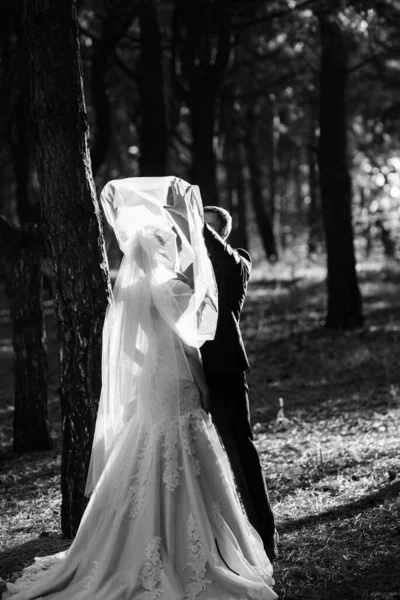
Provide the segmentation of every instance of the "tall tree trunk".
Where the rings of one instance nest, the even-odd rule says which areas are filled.
[[[94,42],[90,83],[91,87],[91,99],[96,121],[94,140],[91,150],[92,168],[94,175],[101,168],[107,157],[110,145],[112,133],[112,107],[108,90],[107,77],[110,57],[124,32],[128,29],[137,14],[137,6],[140,0],[115,0],[112,4],[104,0],[101,4],[101,10],[104,15],[102,21],[102,30],[100,36]]]
[[[13,429],[14,433],[14,450],[21,453],[50,449],[52,445],[48,425],[47,402],[47,360],[42,299],[42,240],[38,229],[39,215],[39,207],[31,203],[29,198],[31,165],[30,159],[29,114],[29,86],[25,85],[18,104],[19,110],[16,115],[14,153],[17,207],[21,228],[19,250],[11,263],[13,267],[8,287],[8,292],[13,320],[14,369],[15,381],[15,405]]]
[[[20,229],[13,227],[3,219],[1,223],[1,258],[12,320],[13,332],[15,406],[13,418],[14,437],[13,442],[14,451],[21,453],[51,449],[51,439],[49,434],[47,408],[47,362],[42,302],[41,241],[37,224],[39,217],[38,207],[30,202],[30,182],[31,166],[30,161],[29,112],[30,93],[29,86],[28,55],[20,31],[21,7],[14,7],[15,13],[4,15],[3,32],[7,38],[2,40],[1,58],[3,63],[2,76],[6,79],[14,68],[16,85],[12,87],[9,102],[14,108],[11,112],[7,142],[12,151],[17,211],[20,223]],[[11,53],[13,38],[15,43],[14,62]]]
[[[307,147],[308,165],[308,173],[309,195],[310,202],[309,202],[307,219],[308,221],[308,254],[314,254],[317,250],[319,238],[318,234],[319,230],[318,190],[317,171],[315,152],[313,148]]]
[[[30,203],[29,192],[30,185],[31,167],[29,124],[29,87],[25,86],[21,91],[15,114],[14,133],[12,147],[13,145],[14,170],[16,186],[16,203],[20,224],[39,221],[39,209]]]
[[[278,152],[279,138],[280,136],[277,122],[278,118],[274,99],[266,98],[266,112],[267,146],[265,156],[266,164],[268,172],[268,201],[267,212],[274,234],[275,241],[277,236],[276,233],[280,231],[280,208],[278,187],[279,161]]]
[[[322,208],[327,250],[327,263],[328,311],[325,325],[335,329],[349,329],[361,326],[363,322],[361,297],[358,285],[356,271],[351,208],[352,192],[347,153],[347,114],[346,110],[348,75],[348,47],[336,15],[321,11],[319,16],[322,51],[320,73],[320,122],[319,165]]]
[[[244,160],[245,152],[243,144],[244,143],[238,142],[235,147],[235,161],[236,187],[238,207],[237,210],[238,219],[237,236],[237,246],[248,250],[249,244],[247,229],[247,222],[246,199],[247,195],[246,190],[244,171]]]
[[[47,399],[47,360],[41,296],[42,286],[41,261],[41,245],[37,226],[32,224],[25,226],[22,230],[12,226],[2,217],[0,221],[1,237],[1,254],[7,293],[9,301],[13,327],[14,366],[15,388],[15,403],[13,429],[14,433],[14,451],[20,453],[48,450],[52,446],[48,426]]]
[[[246,188],[244,180],[244,151],[242,139],[240,111],[234,105],[232,101],[232,89],[229,93],[221,94],[220,103],[219,134],[220,141],[224,140],[221,145],[221,162],[225,171],[225,189],[228,209],[232,217],[232,229],[229,240],[232,246],[248,249],[247,223],[246,206]]]
[[[214,146],[214,132],[216,116],[216,91],[208,82],[201,79],[193,83],[191,98],[189,106],[191,114],[192,144],[192,164],[191,175],[193,183],[200,186],[204,204],[211,205],[219,205],[217,182],[217,164]]]
[[[112,29],[106,21],[103,26],[102,36],[94,42],[92,64],[90,80],[92,105],[95,115],[95,130],[94,141],[91,150],[91,157],[93,174],[96,174],[105,161],[109,150],[111,137],[111,106],[106,82],[110,49],[112,42],[113,33]]]
[[[274,232],[270,218],[266,210],[263,191],[264,187],[264,181],[261,163],[256,136],[257,119],[251,107],[247,113],[246,144],[248,159],[248,164],[250,175],[250,182],[251,196],[256,219],[266,256],[269,261],[275,261],[277,258],[277,250]]]
[[[365,259],[368,259],[372,251],[373,245],[372,235],[371,228],[371,216],[369,212],[369,204],[367,203],[367,199],[364,187],[360,185],[359,190],[361,216],[366,213],[368,217],[364,217],[362,223],[362,234],[365,239]]]
[[[217,130],[217,114],[220,86],[226,71],[231,50],[229,2],[225,0],[194,0],[190,3],[185,0],[176,0],[173,29],[174,82],[178,91],[190,110],[191,118],[192,148],[192,181],[200,187],[205,204],[218,205],[217,163],[214,146],[214,137]]]
[[[315,253],[321,240],[321,210],[319,198],[318,173],[318,155],[317,142],[315,132],[317,124],[314,118],[314,110],[312,106],[311,110],[312,114],[310,121],[310,127],[309,142],[307,146],[308,178],[308,189],[310,202],[309,202],[307,218],[308,224],[308,251],[309,255]]]
[[[88,128],[83,94],[82,77],[75,6],[74,0],[65,0],[56,3],[51,0],[27,0],[25,4],[24,23],[30,56],[30,68],[32,96],[32,120],[44,223],[44,232],[54,275],[52,283],[60,349],[60,392],[63,426],[62,485],[62,530],[65,535],[72,536],[76,531],[85,507],[84,491],[97,407],[101,386],[101,339],[104,316],[110,295],[110,285],[99,211],[91,169],[88,145]]]
[[[304,216],[304,209],[303,182],[301,168],[304,162],[303,150],[303,146],[293,142],[288,152],[292,152],[292,156],[290,162],[289,181],[293,181],[294,195],[294,204],[293,208],[301,223],[303,222]]]
[[[227,141],[229,140],[230,151],[227,160],[227,172],[228,188],[230,200],[230,209],[233,219],[233,228],[230,237],[230,243],[235,247],[239,247],[248,250],[249,245],[247,231],[246,200],[246,193],[243,170],[244,168],[244,151],[243,144],[238,140],[235,141],[227,135]]]
[[[158,19],[156,0],[142,0],[139,12],[141,59],[141,70],[139,82],[141,114],[142,119],[140,130],[140,171],[142,176],[163,176],[167,174],[167,153],[168,145],[167,122],[163,65],[162,42]]]

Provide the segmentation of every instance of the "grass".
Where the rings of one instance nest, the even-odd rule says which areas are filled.
[[[296,272],[262,266],[255,269],[242,321],[242,327],[252,366],[249,376],[254,432],[265,470],[280,535],[281,556],[275,566],[276,589],[281,600],[306,600],[400,599],[400,435],[400,270],[398,266],[368,263],[360,266],[359,274],[364,301],[365,327],[352,333],[338,334],[323,329],[325,294],[322,270],[313,267]],[[59,533],[60,505],[59,478],[60,453],[54,325],[50,302],[46,307],[50,358],[50,409],[56,445],[54,451],[18,457],[11,452],[12,384],[10,326],[4,298],[0,307],[2,324],[3,388],[0,394],[1,425],[0,430],[0,488],[1,492],[0,577],[13,578],[38,554],[44,555],[63,549],[68,543]]]

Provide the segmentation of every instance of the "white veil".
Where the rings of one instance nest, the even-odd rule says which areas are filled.
[[[217,319],[217,290],[211,264],[206,250],[202,232],[203,226],[201,197],[198,188],[174,177],[134,178],[111,181],[102,189],[101,200],[106,217],[114,230],[120,247],[124,254],[113,290],[113,299],[107,311],[103,328],[102,389],[85,494],[92,493],[107,464],[114,449],[124,432],[144,423],[153,427],[167,419],[179,417],[181,409],[182,387],[193,384],[193,378],[185,356],[190,346],[195,352],[204,342],[214,337]],[[176,204],[170,209],[165,208],[172,198]],[[180,191],[177,196],[171,193],[173,186]]]

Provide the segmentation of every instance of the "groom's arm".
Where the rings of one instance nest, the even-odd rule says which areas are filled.
[[[247,275],[247,279],[249,278],[252,266],[251,258],[247,251],[240,249],[239,251],[234,249],[220,237],[216,231],[205,222],[203,231],[206,247],[212,263],[215,264],[223,264],[227,267],[236,268],[240,265],[244,275]]]

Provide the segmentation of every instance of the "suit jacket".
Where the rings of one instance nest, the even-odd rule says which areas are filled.
[[[212,228],[205,224],[204,229],[205,242],[214,271],[218,290],[218,296],[219,310],[216,333],[214,340],[205,342],[201,348],[201,353],[205,375],[222,372],[242,372],[249,368],[249,365],[239,326],[240,315],[244,301],[251,269],[251,257],[245,250],[239,249],[235,250],[220,237]]]

